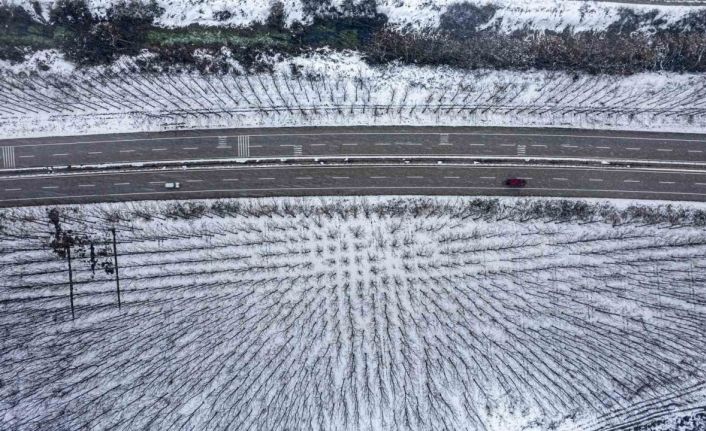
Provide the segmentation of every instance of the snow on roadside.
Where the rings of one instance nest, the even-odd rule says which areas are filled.
[[[657,419],[706,404],[706,334],[699,330],[706,322],[706,232],[703,228],[703,204],[644,204],[625,208],[626,201],[410,197],[346,198],[318,197],[124,203],[60,206],[57,220],[62,229],[85,238],[73,251],[76,320],[72,322],[68,304],[66,260],[47,247],[54,229],[44,207],[0,209],[0,324],[5,354],[0,373],[0,423],[9,429],[156,428],[219,429],[442,429],[508,431],[533,429],[590,430]],[[112,262],[111,226],[117,230],[123,308],[117,309],[114,274],[102,270],[102,262]],[[95,244],[97,270],[93,272],[87,248]]]
[[[500,28],[508,32],[519,29],[562,30],[567,26],[577,30],[602,30],[618,19],[620,9],[625,8],[640,14],[655,10],[658,14],[656,18],[663,21],[663,26],[673,23],[691,12],[701,9],[697,6],[677,6],[645,4],[558,0],[466,0],[467,2],[481,6],[492,4],[499,7],[493,20],[498,20]],[[166,11],[158,21],[159,25],[171,27],[183,27],[193,24],[215,26],[219,25],[246,26],[256,22],[264,22],[268,15],[270,2],[265,0],[157,0]],[[390,24],[397,27],[417,30],[437,26],[440,15],[444,13],[449,5],[462,2],[459,0],[378,0],[378,10],[388,16]],[[301,0],[283,0],[290,24],[295,21],[306,22]],[[95,13],[102,14],[115,0],[87,0]],[[54,0],[40,0],[45,16]],[[9,0],[26,8],[32,10],[27,0]],[[227,18],[217,19],[215,15],[227,12]],[[333,0],[331,4],[340,5],[345,0]]]
[[[378,67],[368,66],[357,53],[321,51],[307,56],[273,60],[274,73],[249,75],[184,73],[143,74],[127,72],[114,73],[129,67],[131,59],[123,59],[114,67],[82,70],[71,74],[46,72],[36,76],[8,76],[14,86],[1,87],[0,93],[7,101],[0,108],[0,132],[5,138],[19,137],[169,130],[173,129],[344,125],[400,125],[533,126],[706,132],[706,100],[701,96],[706,90],[706,75],[667,73],[644,73],[626,77],[539,71],[522,72],[481,70],[465,71],[442,67],[419,67],[394,64]]]

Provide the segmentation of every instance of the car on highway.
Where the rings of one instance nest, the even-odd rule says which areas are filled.
[[[518,188],[525,187],[527,183],[528,182],[524,179],[520,178],[509,178],[504,181],[505,186],[509,187]]]
[[[168,182],[163,186],[167,189],[180,189],[180,183],[178,182]]]

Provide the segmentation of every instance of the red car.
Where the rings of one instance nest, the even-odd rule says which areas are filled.
[[[510,187],[520,188],[526,186],[527,182],[525,179],[519,178],[510,178],[505,180],[505,186]]]

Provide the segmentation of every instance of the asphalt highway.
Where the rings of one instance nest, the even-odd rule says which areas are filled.
[[[198,159],[261,158],[271,157],[282,158],[332,156],[502,156],[527,157],[561,157],[595,159],[634,159],[654,161],[706,162],[706,135],[571,130],[564,129],[443,128],[421,127],[357,127],[353,128],[304,128],[219,130],[107,135],[96,136],[0,140],[0,169],[114,163],[128,163]]]
[[[339,166],[315,165],[271,166],[133,171],[118,173],[88,173],[0,178],[0,206],[13,206],[37,204],[179,198],[203,198],[257,196],[288,196],[414,194],[441,195],[569,196],[625,198],[665,200],[706,200],[706,172],[693,172],[624,168],[580,168],[449,165],[380,164]],[[504,186],[504,180],[510,177],[527,178],[527,188],[511,189]],[[165,189],[165,182],[180,181],[181,190]]]
[[[307,128],[218,130],[5,140],[0,142],[0,206],[151,199],[232,197],[238,196],[424,194],[537,196],[563,196],[706,201],[706,170],[675,170],[617,167],[507,166],[402,163],[333,165],[309,164],[270,166],[221,166],[119,171],[96,171],[34,175],[14,175],[11,170],[15,168],[90,164],[245,158],[284,158],[330,156],[400,156],[412,159],[416,156],[494,156],[641,160],[667,162],[706,162],[706,135],[543,129],[396,127],[357,127],[353,128]],[[512,177],[527,178],[527,187],[520,189],[505,188],[504,180]],[[166,189],[166,182],[180,182],[180,190]]]

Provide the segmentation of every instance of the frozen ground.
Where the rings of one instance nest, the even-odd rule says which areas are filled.
[[[693,6],[672,6],[666,5],[560,0],[467,0],[480,6],[491,4],[498,8],[494,18],[500,28],[509,31],[526,28],[542,30],[562,30],[568,26],[576,30],[602,30],[618,19],[621,8],[631,9],[638,14],[656,10],[658,19],[667,25],[698,9]],[[196,23],[203,25],[229,25],[246,26],[254,22],[264,22],[268,15],[270,2],[265,0],[157,0],[166,12],[157,22],[161,26],[181,27]],[[460,2],[460,0],[377,0],[378,10],[388,16],[390,24],[397,27],[418,30],[437,26],[440,15],[444,13],[449,5]],[[296,21],[306,22],[309,18],[304,15],[302,0],[283,0],[289,23]],[[96,13],[102,14],[115,0],[87,0]],[[45,15],[55,0],[39,0]],[[231,15],[227,20],[216,20],[214,13],[228,11]],[[29,10],[33,10],[28,0],[8,0],[12,3],[23,5]],[[340,5],[344,0],[332,0],[332,5]]]
[[[675,430],[679,421],[706,424],[706,209],[703,205],[665,206],[626,203],[420,197],[416,198],[329,198],[127,203],[63,207],[50,218],[45,207],[0,210],[0,429],[33,430],[123,429],[286,430],[437,430],[609,430],[656,422],[661,430]],[[75,239],[72,255],[76,319],[70,317],[67,260],[48,246],[59,230]],[[113,278],[110,228],[115,228],[122,290],[119,310]],[[91,270],[91,245],[96,257]]]
[[[183,73],[140,74],[128,72],[129,62],[120,62],[111,69],[100,68],[75,71],[54,55],[45,60],[38,54],[30,64],[15,67],[15,73],[0,75],[0,135],[7,137],[70,135],[134,131],[156,131],[183,128],[332,125],[443,125],[539,126],[706,132],[706,75],[644,73],[628,77],[544,72],[473,71],[465,72],[452,69],[393,65],[375,68],[367,65],[354,53],[318,53],[311,56],[273,62],[275,73],[250,75]],[[28,76],[20,72],[36,68],[43,61],[51,71]]]

